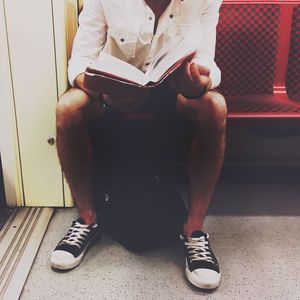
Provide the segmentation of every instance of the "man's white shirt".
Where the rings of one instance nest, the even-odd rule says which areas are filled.
[[[155,21],[154,13],[144,0],[85,0],[82,12],[79,17],[79,26],[74,41],[71,59],[69,61],[68,74],[70,83],[74,86],[74,82],[77,76],[85,71],[86,67],[98,58],[101,51],[123,60],[145,71],[155,55],[163,47],[190,34],[192,41],[197,45],[197,52],[192,62],[209,67],[211,71],[212,87],[219,86],[221,79],[221,73],[214,60],[216,39],[216,27],[219,15],[219,10],[222,0],[172,0],[167,8],[161,16],[155,34],[153,34]]]

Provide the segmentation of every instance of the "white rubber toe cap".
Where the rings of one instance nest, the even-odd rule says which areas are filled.
[[[52,253],[50,261],[53,268],[60,269],[69,269],[74,267],[80,262],[77,262],[77,260],[71,253],[64,251],[60,250],[56,250],[52,252]]]
[[[186,273],[186,274],[190,282],[194,285],[200,288],[205,289],[213,289],[217,287],[218,287],[221,278],[221,274],[213,270],[207,269],[197,269],[192,272],[190,272],[187,268]]]

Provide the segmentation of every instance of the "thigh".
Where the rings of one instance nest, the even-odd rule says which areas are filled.
[[[69,115],[70,116],[79,114],[83,115],[86,120],[88,121],[99,118],[103,117],[106,112],[104,108],[101,105],[98,99],[92,97],[80,89],[76,88],[70,88],[59,100],[57,106],[57,114]]]
[[[197,130],[201,129],[201,131],[208,129],[219,129],[223,130],[226,124],[227,112],[226,102],[223,96],[219,92],[212,90],[208,90],[205,94],[198,98],[193,99],[189,99],[178,101],[177,106],[177,110],[180,115],[193,123],[197,129]]]

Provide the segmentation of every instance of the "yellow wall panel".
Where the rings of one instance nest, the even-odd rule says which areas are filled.
[[[81,10],[84,2],[84,0],[78,0],[79,10]]]
[[[21,167],[19,157],[18,139],[15,115],[14,96],[12,82],[11,78],[10,61],[7,41],[6,26],[4,3],[0,0],[0,151],[1,155],[5,190],[6,203],[11,207],[23,205],[23,193],[22,184]]]
[[[11,67],[16,109],[17,125],[19,134],[20,156],[22,169],[25,201],[25,205],[58,206],[63,206],[63,197],[62,176],[55,145],[51,145],[46,141],[50,137],[55,137],[55,108],[58,96],[56,70],[56,62],[54,42],[52,4],[51,0],[30,0],[24,1],[6,0],[5,3],[9,50],[10,48]]]

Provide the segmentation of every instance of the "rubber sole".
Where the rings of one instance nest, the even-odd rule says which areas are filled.
[[[204,282],[200,282],[195,279],[192,273],[187,267],[185,270],[185,271],[187,278],[191,284],[197,287],[197,288],[204,289],[214,289],[218,287],[220,283],[221,277],[221,273],[219,273],[219,278],[218,282],[210,284]]]
[[[93,243],[97,241],[101,237],[101,233],[98,234],[100,235],[97,235],[92,239],[88,242],[85,248],[80,255],[73,260],[72,263],[66,264],[57,263],[53,262],[50,260],[51,267],[56,270],[61,270],[63,271],[70,270],[78,266],[83,260],[85,255],[91,247]]]
[[[86,251],[82,252],[77,258],[74,258],[73,262],[69,264],[64,264],[56,263],[51,261],[51,267],[56,270],[70,270],[76,267],[83,261],[84,257]]]

